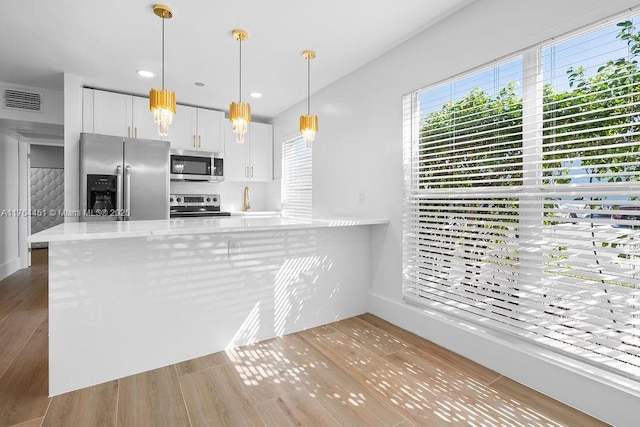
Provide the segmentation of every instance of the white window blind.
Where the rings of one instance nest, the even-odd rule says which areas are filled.
[[[404,96],[405,188],[403,262],[405,300],[482,323],[486,327],[512,334],[635,379],[640,379],[640,139],[640,35],[632,18],[556,44],[531,49],[522,56],[449,83]]]
[[[282,212],[283,216],[302,218],[310,218],[312,214],[312,150],[308,147],[301,137],[283,143],[282,166],[283,170],[282,179]]]

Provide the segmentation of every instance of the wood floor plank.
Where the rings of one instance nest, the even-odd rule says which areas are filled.
[[[151,427],[162,426],[182,426],[189,425],[189,420],[176,370],[173,365],[130,376],[119,380],[118,381],[117,426],[147,426]]]
[[[191,374],[179,377],[189,416],[192,426],[259,426],[264,425],[254,405],[246,394],[232,366],[225,364]]]
[[[306,391],[299,390],[282,395],[274,399],[255,405],[258,412],[267,426],[274,427],[297,426],[339,426],[341,425],[313,395]]]
[[[6,371],[17,355],[47,315],[45,311],[35,311],[30,310],[26,311],[18,311],[10,313],[4,320],[0,322],[0,342],[4,345],[0,345],[0,379]]]
[[[554,420],[563,425],[576,426],[606,426],[609,425],[588,415],[534,390],[506,377],[502,377],[490,385],[490,388],[494,389],[511,398],[515,404],[520,403],[526,405],[526,409],[520,409],[524,412],[537,415],[544,419]]]
[[[313,394],[338,422],[344,425],[355,426],[392,426],[402,421],[403,417],[390,406],[367,389],[360,380],[340,368],[337,364],[302,337],[297,334],[292,334],[277,342],[280,346],[282,353],[290,360],[298,371],[302,382],[307,391]]]
[[[438,403],[434,397],[450,399],[449,395],[443,396],[441,391],[437,394],[432,388],[433,382],[426,378],[422,381],[410,376],[403,368],[389,363],[384,357],[377,354],[362,342],[339,331],[319,339],[314,339],[311,343],[315,346],[373,393],[386,402],[390,402],[395,410],[410,420],[420,425],[435,425],[444,424],[450,420],[443,419],[438,407]]]
[[[204,356],[194,359],[179,363],[175,365],[178,376],[186,375],[230,362],[225,351],[219,352]]]
[[[403,368],[412,376],[428,383],[430,389],[439,391],[437,399],[442,407],[439,412],[446,418],[450,418],[456,414],[467,422],[479,419],[486,420],[494,420],[500,425],[552,426],[571,425],[599,425],[594,419],[581,413],[583,424],[570,422],[566,424],[559,415],[562,411],[566,411],[570,414],[576,411],[548,397],[538,393],[538,401],[533,406],[529,406],[528,394],[523,394],[520,400],[514,398],[509,390],[500,390],[492,385],[485,385],[472,376],[451,366],[444,362],[430,357],[417,349],[408,349],[390,355],[387,360],[396,365]],[[503,377],[495,382],[500,383]],[[558,411],[549,410],[555,407]]]
[[[37,418],[32,420],[26,421],[22,423],[14,425],[10,427],[41,427],[44,418]]]
[[[490,384],[502,375],[469,359],[448,350],[436,344],[386,321],[370,313],[366,313],[357,317],[366,321],[390,334],[394,335],[402,340],[434,357],[438,358],[463,371],[477,378],[485,384]]]
[[[422,344],[415,347],[418,350],[453,367],[477,379],[486,385],[500,378],[500,374],[467,358],[435,344],[429,341],[425,340]]]
[[[272,339],[251,345],[228,350],[227,355],[230,364],[234,369],[245,391],[254,404],[273,399],[281,395],[291,392],[300,388],[301,384],[297,369],[291,369],[291,361],[283,355],[278,346],[273,343],[279,339]]]
[[[116,416],[118,385],[118,381],[111,381],[106,383],[63,394],[53,397],[50,405],[42,424],[43,427],[84,426],[99,426],[110,427],[116,425]]]
[[[395,426],[396,427],[417,427],[417,425],[408,420],[405,419],[405,420]]]
[[[331,333],[336,331],[336,330],[332,323],[330,324],[323,325],[298,332],[300,336],[311,339],[323,336]]]
[[[410,346],[410,344],[401,340],[398,337],[384,331],[361,319],[354,317],[335,323],[334,327],[347,335],[361,342],[370,350],[380,355],[384,356]]]
[[[46,290],[46,276],[42,274],[38,274],[33,272],[28,269],[24,269],[19,271],[13,275],[0,281],[0,320],[6,318],[9,314],[13,312],[39,287],[43,286],[43,281]]]
[[[48,323],[44,319],[0,379],[0,426],[12,425],[44,416],[49,403],[48,392]]]
[[[46,268],[48,264],[48,248],[40,248],[38,249],[32,249],[31,254],[32,262],[32,266],[43,266]]]
[[[364,313],[356,317],[365,321],[374,326],[388,333],[393,335],[409,344],[414,346],[423,344],[426,340],[419,336],[397,326],[385,320],[370,313]]]
[[[391,334],[396,336],[432,357],[437,358],[479,380],[484,384],[489,384],[497,379],[502,375],[466,358],[448,350],[432,342],[418,336],[369,313],[358,316],[358,317]]]

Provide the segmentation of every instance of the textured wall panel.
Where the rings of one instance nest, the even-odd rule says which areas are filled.
[[[64,169],[52,168],[31,168],[30,172],[31,188],[31,209],[32,213],[31,222],[31,232],[32,234],[46,229],[64,222],[64,218],[61,214],[64,207]]]

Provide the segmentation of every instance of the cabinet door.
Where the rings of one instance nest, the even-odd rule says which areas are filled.
[[[153,115],[149,109],[149,99],[147,98],[134,96],[132,99],[132,123],[133,129],[130,137],[145,139],[151,139],[155,140],[166,139],[166,137],[161,137],[158,132],[157,124],[153,120]]]
[[[130,136],[132,132],[132,96],[103,91],[94,90],[94,133],[108,135],[119,136],[123,137]]]
[[[86,133],[94,133],[94,89],[83,88],[82,123],[82,131]]]
[[[243,144],[238,144],[230,125],[228,126],[224,126],[225,144],[224,157],[224,169],[225,181],[245,181],[249,180],[248,175],[248,169],[246,161],[246,155],[248,140]]]
[[[197,134],[196,130],[197,118],[197,108],[183,105],[178,105],[176,114],[173,118],[172,123],[169,127],[169,135],[163,139],[171,141],[171,149],[196,150],[197,148]]]
[[[199,150],[219,153],[224,151],[224,139],[221,126],[223,125],[224,119],[224,112],[199,108],[197,112],[197,145]]]
[[[255,181],[271,181],[273,178],[273,146],[272,125],[259,123],[250,123],[250,159],[248,163],[250,178]]]

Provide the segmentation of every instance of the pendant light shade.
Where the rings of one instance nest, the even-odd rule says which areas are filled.
[[[230,106],[229,118],[232,125],[233,131],[236,136],[236,143],[245,143],[245,135],[248,130],[248,125],[251,120],[251,105],[242,101],[242,42],[248,39],[248,34],[246,31],[237,29],[232,31],[232,37],[239,42],[239,102],[232,102]]]
[[[310,115],[310,61],[316,57],[316,53],[311,50],[305,50],[302,55],[305,60],[307,60],[307,77],[308,82],[307,101],[307,114],[300,116],[300,130],[302,134],[303,140],[307,143],[307,147],[311,148],[311,145],[318,131],[318,119],[317,115]]]
[[[171,19],[173,15],[171,8],[161,4],[155,4],[153,8],[154,13],[162,19],[162,89],[151,88],[150,93],[150,110],[153,114],[153,120],[158,126],[158,131],[160,136],[168,136],[168,126],[172,123],[173,114],[176,114],[176,102],[175,93],[165,89],[164,84],[164,34],[164,27],[165,19]]]
[[[318,119],[317,115],[300,115],[300,129],[304,141],[307,142],[307,146],[310,147],[311,143],[313,142],[318,131]]]

